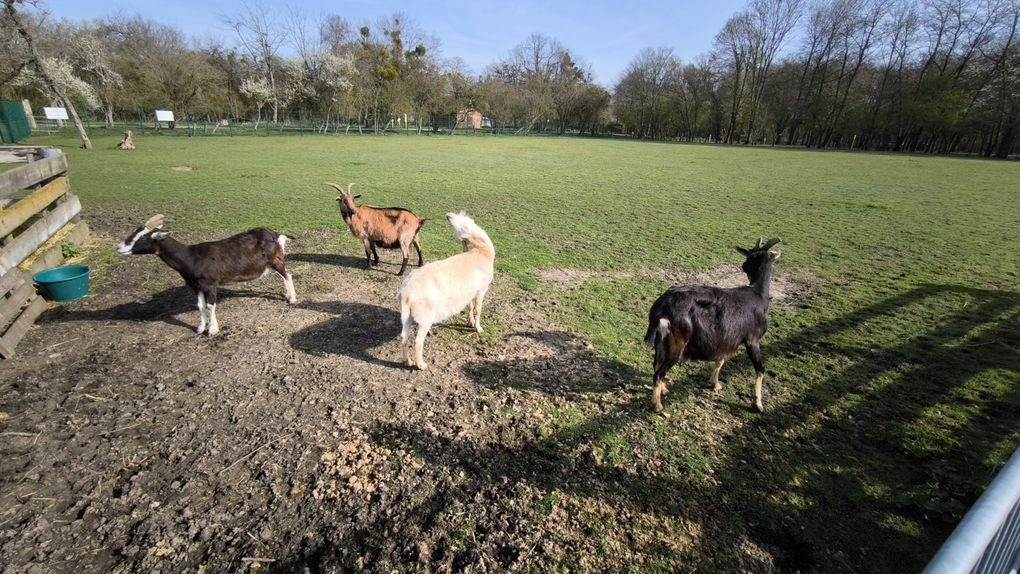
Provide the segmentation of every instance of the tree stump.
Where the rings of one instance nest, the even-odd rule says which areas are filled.
[[[124,132],[122,141],[117,145],[117,149],[128,150],[134,150],[135,148],[132,137],[134,133],[130,130]]]

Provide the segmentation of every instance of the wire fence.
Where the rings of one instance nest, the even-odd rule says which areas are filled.
[[[119,113],[111,126],[99,115],[86,113],[81,116],[87,133],[116,133],[131,130],[137,135],[158,133],[162,135],[195,137],[204,136],[228,136],[317,135],[376,135],[381,133],[391,135],[521,135],[521,127],[512,122],[495,124],[488,118],[481,118],[477,127],[452,115],[430,118],[419,126],[414,119],[406,116],[392,117],[376,126],[370,118],[347,117],[295,110],[281,112],[274,123],[271,113],[264,110],[260,119],[237,117],[229,113],[198,116],[187,113],[175,114],[175,122],[156,121],[154,113]],[[577,126],[571,126],[563,131],[555,121],[537,122],[527,130],[527,135],[591,135],[590,131]],[[53,120],[37,116],[33,133],[54,134],[73,127],[68,120]],[[600,136],[615,135],[600,132]]]

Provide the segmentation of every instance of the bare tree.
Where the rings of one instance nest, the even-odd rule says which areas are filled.
[[[756,121],[768,76],[777,55],[784,44],[786,39],[799,20],[801,13],[802,0],[752,0],[746,32],[750,35],[748,71],[750,75],[750,95],[747,134],[748,141],[752,140]]]
[[[234,29],[243,48],[263,73],[271,90],[276,93],[277,54],[285,38],[284,32],[277,28],[274,14],[260,2],[256,1],[252,3],[243,2],[237,15],[223,16],[222,21]],[[273,122],[278,123],[278,101],[275,97],[271,102],[273,106]]]
[[[93,87],[103,106],[106,128],[113,127],[114,105],[114,100],[123,86],[122,76],[113,68],[108,43],[99,37],[99,31],[94,27],[87,25],[80,27],[72,39],[71,43],[73,51],[70,57],[75,67],[88,83]]]
[[[79,116],[72,102],[54,80],[36,49],[32,36],[22,17],[15,8],[15,4],[23,4],[23,1],[11,0],[4,0],[5,10],[9,19],[13,23],[21,37],[24,39],[28,53],[29,61],[42,81],[50,91],[54,93],[68,111],[71,117],[80,138],[84,149],[91,149],[92,145]]]

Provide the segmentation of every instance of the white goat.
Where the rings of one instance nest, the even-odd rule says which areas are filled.
[[[412,272],[403,282],[397,294],[401,310],[402,329],[400,339],[407,366],[415,366],[423,370],[429,368],[423,357],[423,343],[432,325],[445,320],[469,306],[469,323],[478,332],[482,332],[480,318],[482,303],[493,277],[495,249],[487,233],[463,212],[457,213],[447,213],[446,218],[454,228],[455,236],[465,246],[463,252],[442,260],[432,262]],[[407,340],[412,320],[416,323],[415,355],[413,359],[408,352]],[[472,244],[474,249],[467,249]]]

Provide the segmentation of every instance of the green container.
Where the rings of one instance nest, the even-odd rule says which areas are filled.
[[[90,268],[86,266],[72,265],[53,268],[36,273],[32,277],[33,281],[44,288],[50,299],[57,301],[69,301],[81,298],[87,293],[90,273]]]

